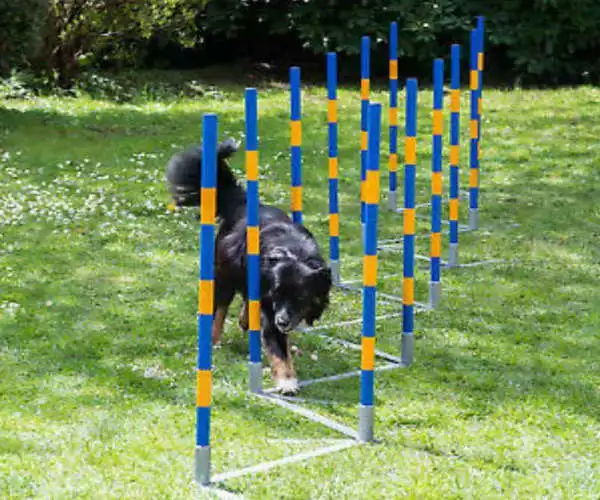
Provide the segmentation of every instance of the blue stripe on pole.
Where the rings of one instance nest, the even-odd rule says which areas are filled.
[[[459,194],[459,172],[457,166],[450,166],[450,198],[458,198]]]
[[[416,137],[416,133],[417,89],[417,80],[412,78],[407,80],[406,87],[406,118],[405,116],[406,124],[406,135],[410,137]]]
[[[369,105],[368,153],[369,155],[366,169],[375,171],[379,169],[380,157],[381,120],[381,104],[375,103]]]
[[[434,82],[434,109],[442,109],[443,105],[443,92],[444,70],[444,63],[443,59],[435,59],[433,64]]]
[[[412,334],[414,331],[414,305],[403,305],[403,334]]]
[[[370,286],[363,286],[363,336],[368,337],[375,337],[375,325],[376,303],[376,287]]]
[[[478,41],[479,36],[476,29],[470,31],[470,70],[477,70],[478,46],[479,39]]]
[[[478,46],[479,52],[484,52],[485,27],[485,16],[477,16],[477,29],[479,36],[479,41]]]
[[[361,40],[361,77],[362,79],[370,77],[370,38],[367,36],[363,36]]]
[[[396,22],[390,22],[390,29],[389,52],[389,59],[397,59],[398,55],[397,53],[398,45],[398,31]]]
[[[450,243],[458,243],[458,221],[452,220],[451,220],[449,224],[450,230]]]
[[[390,127],[390,146],[389,150],[391,154],[393,154],[397,153],[397,147],[398,139],[397,141],[398,133],[398,127],[394,125],[393,125],[391,126]]]
[[[327,54],[327,73],[328,95],[328,99],[337,99],[337,56],[335,52],[331,52]]]
[[[459,113],[452,112],[450,118],[450,145],[460,145],[460,117]]]
[[[329,213],[334,214],[338,213],[338,179],[330,178],[329,181]]]
[[[257,363],[261,363],[261,332],[257,330],[249,330],[249,358],[250,362]]]
[[[335,236],[330,238],[330,259],[334,261],[338,261],[339,259],[339,237]]]
[[[204,114],[203,145],[203,150],[201,171],[202,175],[202,187],[207,188],[212,188],[216,187],[216,176],[217,154],[216,147],[211,146],[217,144],[217,116],[214,114]],[[210,147],[206,147],[206,145],[210,145]]]
[[[248,286],[248,298],[251,300],[260,300],[260,255],[247,255],[248,275],[249,279]]]
[[[257,91],[253,88],[247,88],[245,94],[245,104],[246,150],[249,151],[254,151],[258,149],[257,113]]]
[[[403,259],[404,277],[414,277],[414,247],[415,235],[404,235],[404,250]]]
[[[292,121],[299,120],[301,119],[301,104],[300,87],[301,73],[299,67],[291,67],[289,73],[290,78],[291,94],[290,98],[291,100],[291,115],[290,117]]]
[[[389,90],[390,94],[389,99],[389,104],[391,108],[396,108],[398,105],[398,80],[396,79],[391,79],[389,82]]]
[[[212,327],[213,319],[212,315],[204,314],[197,314],[198,334],[198,351],[197,368],[203,370],[210,370],[212,365]]]
[[[378,209],[378,205],[374,204],[365,204],[365,209],[366,221],[368,222],[370,216],[372,223],[370,224],[366,223],[365,232],[365,241],[364,250],[367,255],[376,255],[377,251],[377,225]]]
[[[405,165],[405,179],[404,186],[405,208],[415,208],[415,191],[416,171],[416,167],[413,165]]]
[[[441,196],[433,196],[431,201],[432,203],[432,221],[431,219],[432,227],[432,232],[437,233],[441,232]]]
[[[440,280],[440,258],[438,257],[431,257],[431,281],[434,282],[439,282]]]
[[[389,187],[390,191],[394,192],[397,191],[397,172],[390,172],[389,175]]]
[[[196,407],[196,418],[197,422],[196,429],[196,446],[209,446],[210,424],[210,407]]]
[[[369,100],[362,99],[361,102],[361,131],[366,131],[368,127],[368,112]]]
[[[329,123],[328,126],[329,137],[328,148],[328,155],[331,159],[337,157],[338,153],[337,137],[338,127],[337,123]]]
[[[291,146],[292,167],[291,174],[291,185],[295,187],[303,185],[302,184],[301,156],[301,146]]]
[[[249,226],[258,226],[259,222],[258,209],[258,205],[259,189],[257,181],[247,181],[247,198],[248,202],[247,207],[247,222]]]
[[[360,404],[364,406],[373,406],[374,402],[374,370],[361,370],[360,389]]]
[[[215,230],[214,225],[210,224],[211,225],[202,224],[200,230],[200,265],[199,280],[210,280],[214,279],[214,238]]]

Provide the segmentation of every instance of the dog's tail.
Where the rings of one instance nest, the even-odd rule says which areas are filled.
[[[240,212],[245,211],[246,199],[245,191],[238,181],[229,164],[226,160],[239,150],[239,144],[234,138],[229,138],[218,145],[218,158],[217,191],[217,215],[226,223],[234,223],[239,217]]]

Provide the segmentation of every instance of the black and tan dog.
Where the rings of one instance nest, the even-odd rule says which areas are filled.
[[[261,311],[262,337],[271,365],[273,378],[282,393],[293,393],[298,390],[298,384],[290,353],[288,334],[303,321],[310,325],[320,317],[328,306],[331,283],[331,273],[312,234],[305,227],[293,223],[286,213],[275,207],[261,204],[259,210],[260,223],[261,287]],[[218,154],[217,215],[221,221],[216,241],[215,274],[215,313],[213,331],[213,342],[219,343],[229,306],[237,293],[242,295],[245,302],[240,317],[240,325],[244,330],[248,330],[247,303],[246,229],[246,194],[244,188],[239,184],[226,160],[238,149],[233,139],[219,144]],[[176,167],[167,168],[167,179],[177,169],[187,168],[195,170],[196,178],[184,188],[179,188],[175,185],[171,188],[175,201],[180,200],[180,204],[199,204],[199,168],[201,152],[197,149],[179,156]],[[180,172],[179,179],[191,179]]]

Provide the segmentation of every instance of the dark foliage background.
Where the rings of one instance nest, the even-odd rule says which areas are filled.
[[[390,20],[398,21],[400,32],[400,73],[428,77],[433,57],[447,56],[451,42],[468,44],[468,31],[473,27],[475,15],[486,15],[486,51],[492,63],[486,78],[500,84],[512,84],[516,81],[526,84],[548,85],[589,82],[598,83],[600,73],[600,2],[596,0],[368,0],[352,1],[330,0],[109,0],[0,0],[0,72],[6,74],[15,69],[27,68],[62,87],[69,87],[83,69],[112,67],[155,68],[193,68],[242,60],[253,63],[268,63],[283,74],[289,64],[302,64],[309,74],[312,67],[317,75],[322,68],[323,52],[336,49],[346,59],[357,58],[361,36],[368,33],[372,38],[374,68],[384,74],[387,63],[387,37]]]

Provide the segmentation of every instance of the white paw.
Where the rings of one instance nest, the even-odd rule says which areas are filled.
[[[299,388],[298,382],[296,378],[284,378],[276,380],[277,389],[280,393],[290,395],[298,392]]]

